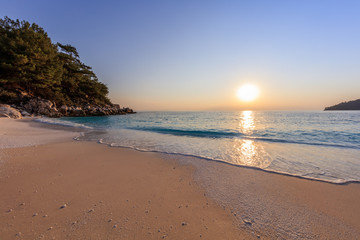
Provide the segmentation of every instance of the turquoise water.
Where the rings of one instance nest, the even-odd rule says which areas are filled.
[[[343,183],[351,181],[360,181],[360,111],[302,112],[241,111],[239,112],[142,112],[132,115],[125,115],[101,117],[62,118],[58,120],[44,119],[40,121],[58,124],[84,127],[88,129],[83,136],[79,137],[80,140],[95,140],[113,146],[129,147],[145,151],[154,151],[172,154],[189,155],[224,162],[230,164],[263,169],[264,170],[337,183]]]

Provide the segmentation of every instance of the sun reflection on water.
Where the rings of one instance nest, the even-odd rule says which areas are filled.
[[[253,112],[251,111],[243,111],[241,114],[240,118],[239,127],[241,132],[247,135],[252,133],[252,132],[255,128]]]
[[[265,168],[271,163],[270,158],[260,143],[250,139],[236,138],[234,141],[234,149],[237,156],[237,164],[256,167]],[[247,137],[251,136],[254,130],[255,130],[255,126],[254,115],[252,111],[243,111],[239,117],[239,131]]]

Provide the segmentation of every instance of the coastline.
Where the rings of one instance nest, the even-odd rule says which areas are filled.
[[[230,165],[187,156],[174,156],[115,147],[111,147],[93,142],[78,142],[70,139],[79,134],[50,127],[42,128],[35,127],[38,123],[15,120],[0,119],[0,143],[15,141],[8,149],[2,149],[3,160],[0,164],[0,186],[7,194],[0,197],[3,204],[0,220],[0,231],[6,239],[13,239],[18,235],[23,238],[35,238],[43,235],[46,239],[52,237],[74,239],[104,236],[109,239],[162,239],[189,239],[200,238],[200,234],[203,239],[284,239],[357,239],[360,235],[360,211],[357,203],[360,198],[360,185],[352,183],[340,185],[305,179]],[[16,124],[9,128],[3,124],[4,120]],[[65,209],[58,209],[64,204],[68,204]],[[19,148],[12,148],[16,142]]]

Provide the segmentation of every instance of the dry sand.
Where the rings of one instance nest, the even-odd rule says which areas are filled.
[[[59,142],[68,141],[75,137],[79,135],[79,133],[75,132],[66,131],[53,129],[49,129],[37,127],[32,127],[41,125],[33,122],[31,118],[27,119],[17,120],[6,118],[0,118],[0,149],[7,148],[21,147],[52,143]]]
[[[16,120],[0,119],[0,147],[0,162],[0,239],[209,239],[299,239],[360,239],[360,184],[338,185],[302,179],[232,166],[198,159],[186,158],[180,160],[164,159],[162,155],[154,153],[144,153],[128,149],[114,148],[91,142],[80,142],[69,140],[79,133],[33,127],[29,123]],[[225,210],[219,204],[226,206]]]

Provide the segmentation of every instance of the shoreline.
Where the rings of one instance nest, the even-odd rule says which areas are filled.
[[[96,149],[103,154],[100,160],[94,158],[93,163],[102,166],[104,160],[109,159],[109,152],[128,153],[139,156],[142,161],[150,158],[159,162],[153,172],[159,172],[158,168],[166,168],[160,174],[171,174],[175,168],[183,170],[178,177],[186,180],[194,194],[204,201],[202,206],[204,210],[199,212],[200,215],[208,212],[208,202],[213,208],[211,213],[220,216],[226,224],[219,226],[212,222],[214,229],[221,231],[226,226],[228,234],[236,234],[237,239],[249,239],[253,238],[270,239],[286,238],[291,239],[337,239],[341,238],[356,239],[360,236],[360,211],[357,206],[357,202],[360,197],[360,185],[356,183],[340,184],[314,180],[288,175],[266,171],[253,171],[258,169],[239,166],[235,168],[230,164],[189,156],[184,156],[152,152],[145,152],[130,148],[118,147],[112,147],[94,142],[66,140],[62,139],[59,144],[55,142],[33,147],[24,147],[16,149],[12,148],[4,149],[8,156],[16,156],[21,153],[25,156],[30,156],[29,152],[41,154],[45,150],[53,152],[62,144],[67,146],[62,150],[77,148],[74,146],[81,146],[91,150]],[[4,178],[0,178],[0,185],[7,188],[20,188]],[[171,238],[168,234],[169,239],[184,239],[184,232],[176,232]],[[5,209],[1,215],[0,223],[9,219]],[[163,192],[164,196],[168,196],[174,190],[169,182],[168,190]],[[82,175],[80,161],[84,166],[86,162],[74,159],[78,161],[78,174]],[[214,233],[205,236],[203,232],[202,237],[206,239],[216,239]],[[60,126],[53,129],[46,127],[45,131],[62,131]],[[146,238],[157,239],[163,236],[155,235],[151,237],[147,233]],[[112,162],[120,169],[123,167],[122,162]],[[99,234],[108,234],[109,229],[102,229]],[[116,171],[111,167],[107,166],[103,171]],[[72,229],[64,223],[62,231]],[[196,230],[204,226],[191,223]],[[73,171],[70,162],[65,172]],[[142,173],[148,178],[153,176],[146,171]],[[20,159],[21,164],[17,168],[24,170],[22,166],[25,162]],[[39,170],[48,178],[49,172]],[[40,168],[49,160],[43,159]],[[39,126],[44,125],[43,123],[36,123],[32,127]],[[61,158],[54,162],[61,166]],[[190,217],[195,214],[190,210],[187,215]],[[133,224],[133,231],[140,231]],[[26,162],[26,166],[32,166],[32,162]],[[0,163],[0,174],[4,172]],[[30,209],[28,215],[35,214],[30,212],[36,210]],[[27,216],[30,222],[35,218]],[[90,229],[81,231],[86,234]],[[84,152],[82,156],[90,157]],[[145,206],[143,202],[137,206]],[[193,201],[193,196],[187,196]],[[37,159],[30,159],[36,163]],[[45,187],[49,191],[51,186]],[[97,169],[89,169],[93,172]],[[74,175],[70,180],[74,181]],[[169,201],[177,201],[176,198]],[[54,168],[51,173],[55,174]],[[174,220],[172,215],[169,219]],[[134,167],[131,172],[136,171]],[[72,150],[74,154],[77,150]],[[106,178],[106,174],[101,176]],[[44,177],[43,181],[48,181]],[[233,228],[234,223],[237,227]],[[105,193],[106,189],[101,191]]]
[[[313,178],[309,177],[305,177],[300,175],[296,175],[284,172],[282,172],[271,170],[264,169],[256,167],[241,165],[239,165],[220,160],[208,158],[194,155],[178,153],[170,153],[152,150],[144,150],[132,147],[122,146],[114,146],[110,144],[105,143],[93,140],[79,140],[75,139],[76,141],[95,142],[98,144],[101,144],[109,147],[114,148],[128,149],[144,153],[154,153],[162,155],[168,155],[171,159],[171,155],[172,156],[180,158],[183,157],[187,158],[191,158],[213,162],[217,163],[245,169],[249,169],[266,173],[280,175],[280,176],[293,177],[299,179],[305,180],[325,183],[337,185],[341,185],[360,184],[360,181],[355,180],[336,182],[332,181],[328,181],[324,179]]]
[[[109,147],[128,149],[145,153],[154,153],[164,155],[174,156],[174,157],[178,156],[178,158],[184,157],[187,158],[191,158],[213,162],[217,163],[245,169],[249,169],[266,173],[280,175],[280,176],[293,177],[299,179],[305,180],[325,183],[337,185],[341,185],[360,184],[360,181],[354,180],[339,182],[329,181],[322,179],[307,177],[305,177],[300,175],[296,175],[284,172],[282,172],[271,170],[264,169],[256,167],[241,165],[239,165],[231,163],[221,160],[214,159],[187,154],[177,153],[170,153],[158,151],[144,150],[131,147],[121,146],[113,146],[110,144],[99,142],[96,143],[101,144],[102,144]],[[87,141],[90,142],[95,142],[95,140],[93,141]],[[79,140],[77,141],[81,141],[83,140]]]
[[[291,172],[283,171],[280,169],[267,168],[263,168],[255,166],[248,166],[234,163],[221,159],[182,153],[178,152],[170,152],[158,150],[149,150],[131,146],[125,146],[110,142],[104,142],[103,139],[86,139],[86,137],[83,139],[79,139],[85,136],[81,136],[75,140],[86,141],[93,141],[113,147],[117,147],[129,149],[133,149],[142,152],[152,152],[162,154],[178,155],[184,157],[192,157],[205,160],[218,162],[230,165],[235,167],[246,168],[263,171],[265,172],[283,175],[297,178],[323,182],[334,184],[345,185],[349,184],[354,183],[360,184],[360,180],[356,180],[356,178],[332,175],[324,175],[317,173],[317,176],[302,175],[298,172]],[[38,120],[36,124],[43,124],[42,126],[45,128],[52,128],[56,129],[67,130],[76,129],[80,131],[84,131],[85,135],[93,131],[98,133],[104,130],[96,130],[96,128],[89,127],[84,125],[80,123],[71,122],[63,121],[65,122],[51,120],[46,118]],[[293,142],[286,142],[289,144],[288,147],[294,145],[306,145],[308,144]],[[326,147],[333,147],[333,145],[319,145],[315,144],[315,146]],[[352,150],[354,148],[349,147],[348,150]],[[322,148],[319,148],[320,153]],[[324,148],[323,151],[327,151]],[[253,141],[257,142],[256,140]]]

